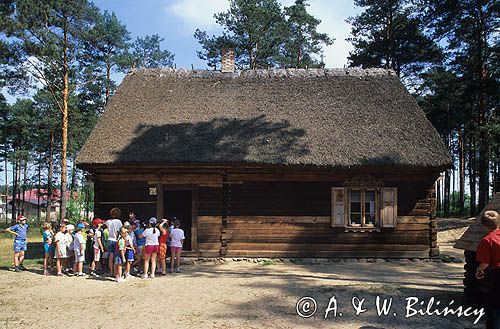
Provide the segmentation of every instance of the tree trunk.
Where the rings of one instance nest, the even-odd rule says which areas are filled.
[[[20,209],[21,211],[21,196],[22,188],[21,184],[22,170],[22,163],[20,158],[18,161],[18,167],[17,180],[18,180],[17,184],[18,188],[17,189],[18,193],[17,198],[17,211],[16,216],[22,215],[21,214]]]
[[[442,199],[441,191],[442,185],[442,179],[440,175],[436,183],[436,211],[439,217],[443,216],[442,215],[442,203],[441,205]]]
[[[12,201],[12,215],[11,213],[12,218],[12,222],[15,222],[16,218],[16,212],[17,206],[16,208],[17,202],[17,172],[18,164],[17,159],[14,159],[13,178],[13,182]],[[15,151],[14,149],[14,153],[15,155]]]
[[[25,211],[26,199],[25,199],[27,184],[27,176],[28,160],[26,160],[24,164],[23,171],[23,175],[22,194],[22,215],[25,215]]]
[[[450,170],[446,170],[445,173],[444,192],[444,205],[443,214],[445,218],[449,217],[450,213]]]
[[[471,139],[470,143],[471,143],[469,151],[469,159],[468,163],[469,167],[469,176],[470,198],[470,216],[472,217],[476,216],[477,212],[476,205],[476,172],[475,168],[476,166],[476,162],[475,151],[473,141],[471,135]]]
[[[486,86],[487,72],[485,51],[487,46],[487,41],[484,39],[486,35],[486,31],[484,14],[482,9],[481,2],[476,2],[478,15],[478,29],[475,34],[476,40],[474,40],[477,46],[477,71],[479,84],[477,92],[478,92],[479,104],[478,108],[479,116],[479,194],[478,203],[480,212],[485,207],[489,199],[489,145],[488,134],[485,128],[487,124],[486,111]]]
[[[50,145],[49,147],[48,166],[47,191],[46,210],[46,221],[49,222],[51,221],[50,215],[51,213],[51,204],[52,198],[51,200],[52,192],[52,185],[54,166],[53,154],[54,152],[54,132],[51,128],[50,133]]]
[[[463,130],[461,127],[458,131],[459,135],[459,216],[464,216],[465,190],[465,170],[464,147],[464,135]]]
[[[9,193],[8,174],[8,168],[7,149],[7,145],[4,145],[4,152],[5,156],[4,160],[5,166],[5,215],[5,220],[6,226],[8,223],[8,197]]]
[[[494,173],[493,180],[494,178],[493,192],[495,193],[499,193],[500,191],[500,136],[498,136],[497,140],[496,161],[495,159],[494,169]]]
[[[71,175],[70,192],[70,197],[71,199],[75,190],[76,180],[76,163],[75,159],[73,159],[72,166]]]
[[[41,174],[42,160],[42,156],[41,151],[39,155],[38,172],[37,192],[37,221],[39,225],[41,221],[41,209],[40,200],[41,180]]]
[[[489,198],[489,151],[488,138],[487,133],[483,131],[485,129],[480,129],[480,134],[479,141],[480,145],[479,154],[479,192],[478,205],[480,211],[485,207],[488,202]],[[480,120],[480,125],[483,126],[485,117],[484,99],[480,102],[481,114],[482,120]]]
[[[63,68],[62,72],[63,78],[63,86],[62,97],[63,101],[62,122],[62,139],[61,162],[61,174],[60,209],[60,221],[64,218],[66,214],[66,195],[67,173],[67,149],[68,127],[68,95],[69,91],[68,78],[68,36],[67,17],[64,17],[64,29]]]

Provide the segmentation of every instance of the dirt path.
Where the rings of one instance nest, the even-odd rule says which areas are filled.
[[[406,297],[414,296],[426,301],[433,296],[446,306],[452,298],[458,304],[464,304],[461,285],[462,265],[427,262],[407,262],[397,263],[355,263],[345,262],[314,265],[283,264],[266,266],[243,262],[233,262],[220,265],[208,264],[188,266],[185,273],[147,280],[135,279],[119,284],[104,279],[44,277],[38,273],[28,272],[18,274],[3,270],[0,275],[0,328],[7,328],[101,328],[117,327],[126,328],[178,328],[182,326],[188,328],[365,328],[472,328],[473,319],[458,318],[454,316],[417,316],[405,318]],[[302,319],[296,313],[296,303],[303,295],[317,299],[318,312],[311,318]],[[389,316],[377,317],[374,304],[377,295],[394,298],[394,304]],[[328,320],[323,318],[331,296],[336,297],[342,317],[333,318],[333,310]],[[356,317],[351,302],[353,296],[366,299],[364,306],[368,311]]]
[[[0,269],[0,328],[137,328],[331,328],[362,329],[401,328],[482,328],[483,324],[473,325],[476,315],[467,318],[454,315],[442,316],[416,316],[405,318],[407,298],[415,297],[425,305],[409,309],[425,309],[431,297],[442,304],[429,308],[442,310],[454,299],[453,309],[460,305],[467,306],[462,291],[463,264],[405,260],[397,263],[378,260],[374,263],[347,260],[343,261],[324,261],[314,266],[310,260],[300,263],[282,263],[265,266],[249,262],[239,262],[229,261],[223,264],[204,263],[185,267],[185,272],[146,280],[135,278],[120,284],[107,279],[63,277],[44,277],[39,269],[18,274]],[[297,301],[304,296],[314,297],[317,304],[317,312],[310,318],[302,318],[297,315],[296,308]],[[440,237],[444,254],[460,258],[462,253],[449,246],[460,232],[455,231]],[[393,299],[392,307],[387,316],[377,316],[375,302],[377,296]],[[363,307],[367,311],[355,317],[351,301],[353,297],[366,298]],[[328,319],[323,318],[332,296],[337,300],[337,318],[331,310]],[[457,230],[456,224],[442,230]],[[306,311],[308,307],[302,306],[299,310]]]

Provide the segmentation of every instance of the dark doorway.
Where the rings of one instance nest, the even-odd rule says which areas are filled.
[[[165,190],[163,198],[165,203],[163,204],[164,210],[164,216],[170,220],[177,219],[181,221],[181,227],[184,231],[185,237],[184,245],[183,246],[183,250],[191,250],[191,238],[192,216],[192,196],[191,191],[187,190]]]

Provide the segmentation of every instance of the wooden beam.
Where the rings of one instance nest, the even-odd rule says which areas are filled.
[[[198,188],[199,187],[195,186],[192,189],[191,198],[192,196],[192,212],[191,217],[192,215],[191,236],[191,250],[195,251],[198,250]]]
[[[163,216],[164,212],[164,197],[163,186],[161,183],[157,183],[159,184],[156,184],[157,194],[157,202],[156,200],[157,207],[156,211],[157,219],[160,220],[165,216]]]

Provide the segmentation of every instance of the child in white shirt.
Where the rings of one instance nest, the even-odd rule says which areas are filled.
[[[75,235],[74,236],[73,246],[75,258],[74,259],[74,274],[80,276],[84,276],[83,271],[83,264],[85,260],[85,256],[86,242],[84,237],[82,231],[85,227],[84,223],[79,223],[77,226]]]
[[[178,273],[181,272],[180,265],[180,257],[183,245],[185,238],[184,231],[180,227],[180,221],[175,219],[174,224],[174,228],[171,232],[171,252],[170,273],[174,272],[173,271],[174,265],[174,260],[176,260],[177,266],[176,272]]]

